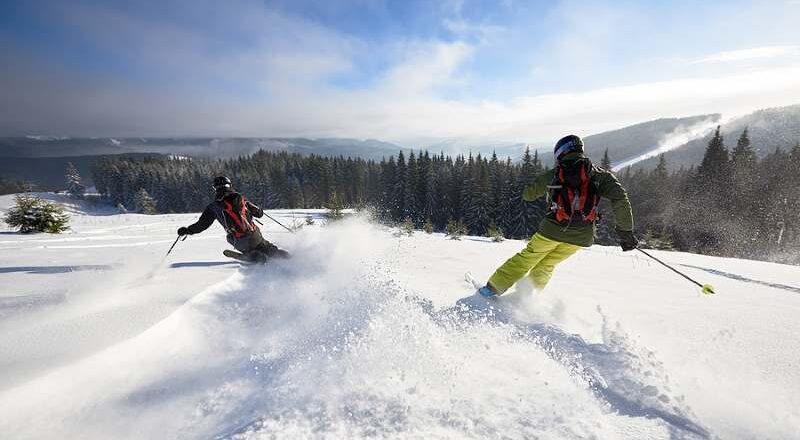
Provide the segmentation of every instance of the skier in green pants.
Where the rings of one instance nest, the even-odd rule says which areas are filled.
[[[616,223],[616,229],[623,252],[637,248],[638,242],[633,233],[633,218],[630,204],[625,190],[611,172],[595,166],[583,153],[583,142],[579,136],[569,135],[559,140],[554,147],[556,166],[538,176],[535,181],[524,188],[523,197],[525,201],[533,201],[542,196],[547,196],[548,211],[539,228],[524,249],[509,259],[495,271],[486,285],[478,290],[479,294],[486,297],[501,295],[521,278],[528,275],[536,290],[542,290],[549,281],[556,266],[582,248],[591,246],[594,242],[595,224],[598,219],[597,207],[601,197],[610,200]]]

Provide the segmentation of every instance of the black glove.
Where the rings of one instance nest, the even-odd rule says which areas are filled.
[[[179,236],[190,235],[191,233],[187,227],[180,227],[179,229],[178,227],[177,233]]]
[[[622,250],[625,251],[630,251],[636,249],[638,245],[638,241],[634,235],[632,231],[628,231],[616,230]]]

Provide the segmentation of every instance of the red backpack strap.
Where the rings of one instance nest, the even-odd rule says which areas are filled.
[[[248,216],[247,201],[244,195],[240,195],[239,200],[240,198],[240,217],[244,226],[246,227],[248,232],[252,232],[255,230],[255,226],[249,221]]]
[[[224,210],[232,220],[234,223],[234,227],[232,232],[235,237],[238,238],[250,232],[254,231],[253,225],[248,221],[247,216],[246,200],[244,196],[238,195],[239,205],[236,210],[235,210],[232,202],[228,199],[223,199]]]

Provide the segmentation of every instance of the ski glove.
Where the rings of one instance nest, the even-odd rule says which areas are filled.
[[[622,250],[625,251],[630,251],[636,249],[638,246],[638,241],[634,235],[632,231],[628,231],[616,230]]]
[[[180,227],[177,231],[177,233],[179,236],[190,235],[191,233],[187,227]]]

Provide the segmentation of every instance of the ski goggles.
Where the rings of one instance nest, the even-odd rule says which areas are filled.
[[[579,142],[574,140],[570,140],[564,144],[555,151],[555,157],[558,158],[562,155],[565,154],[570,151],[575,147],[580,146],[583,144]]]

